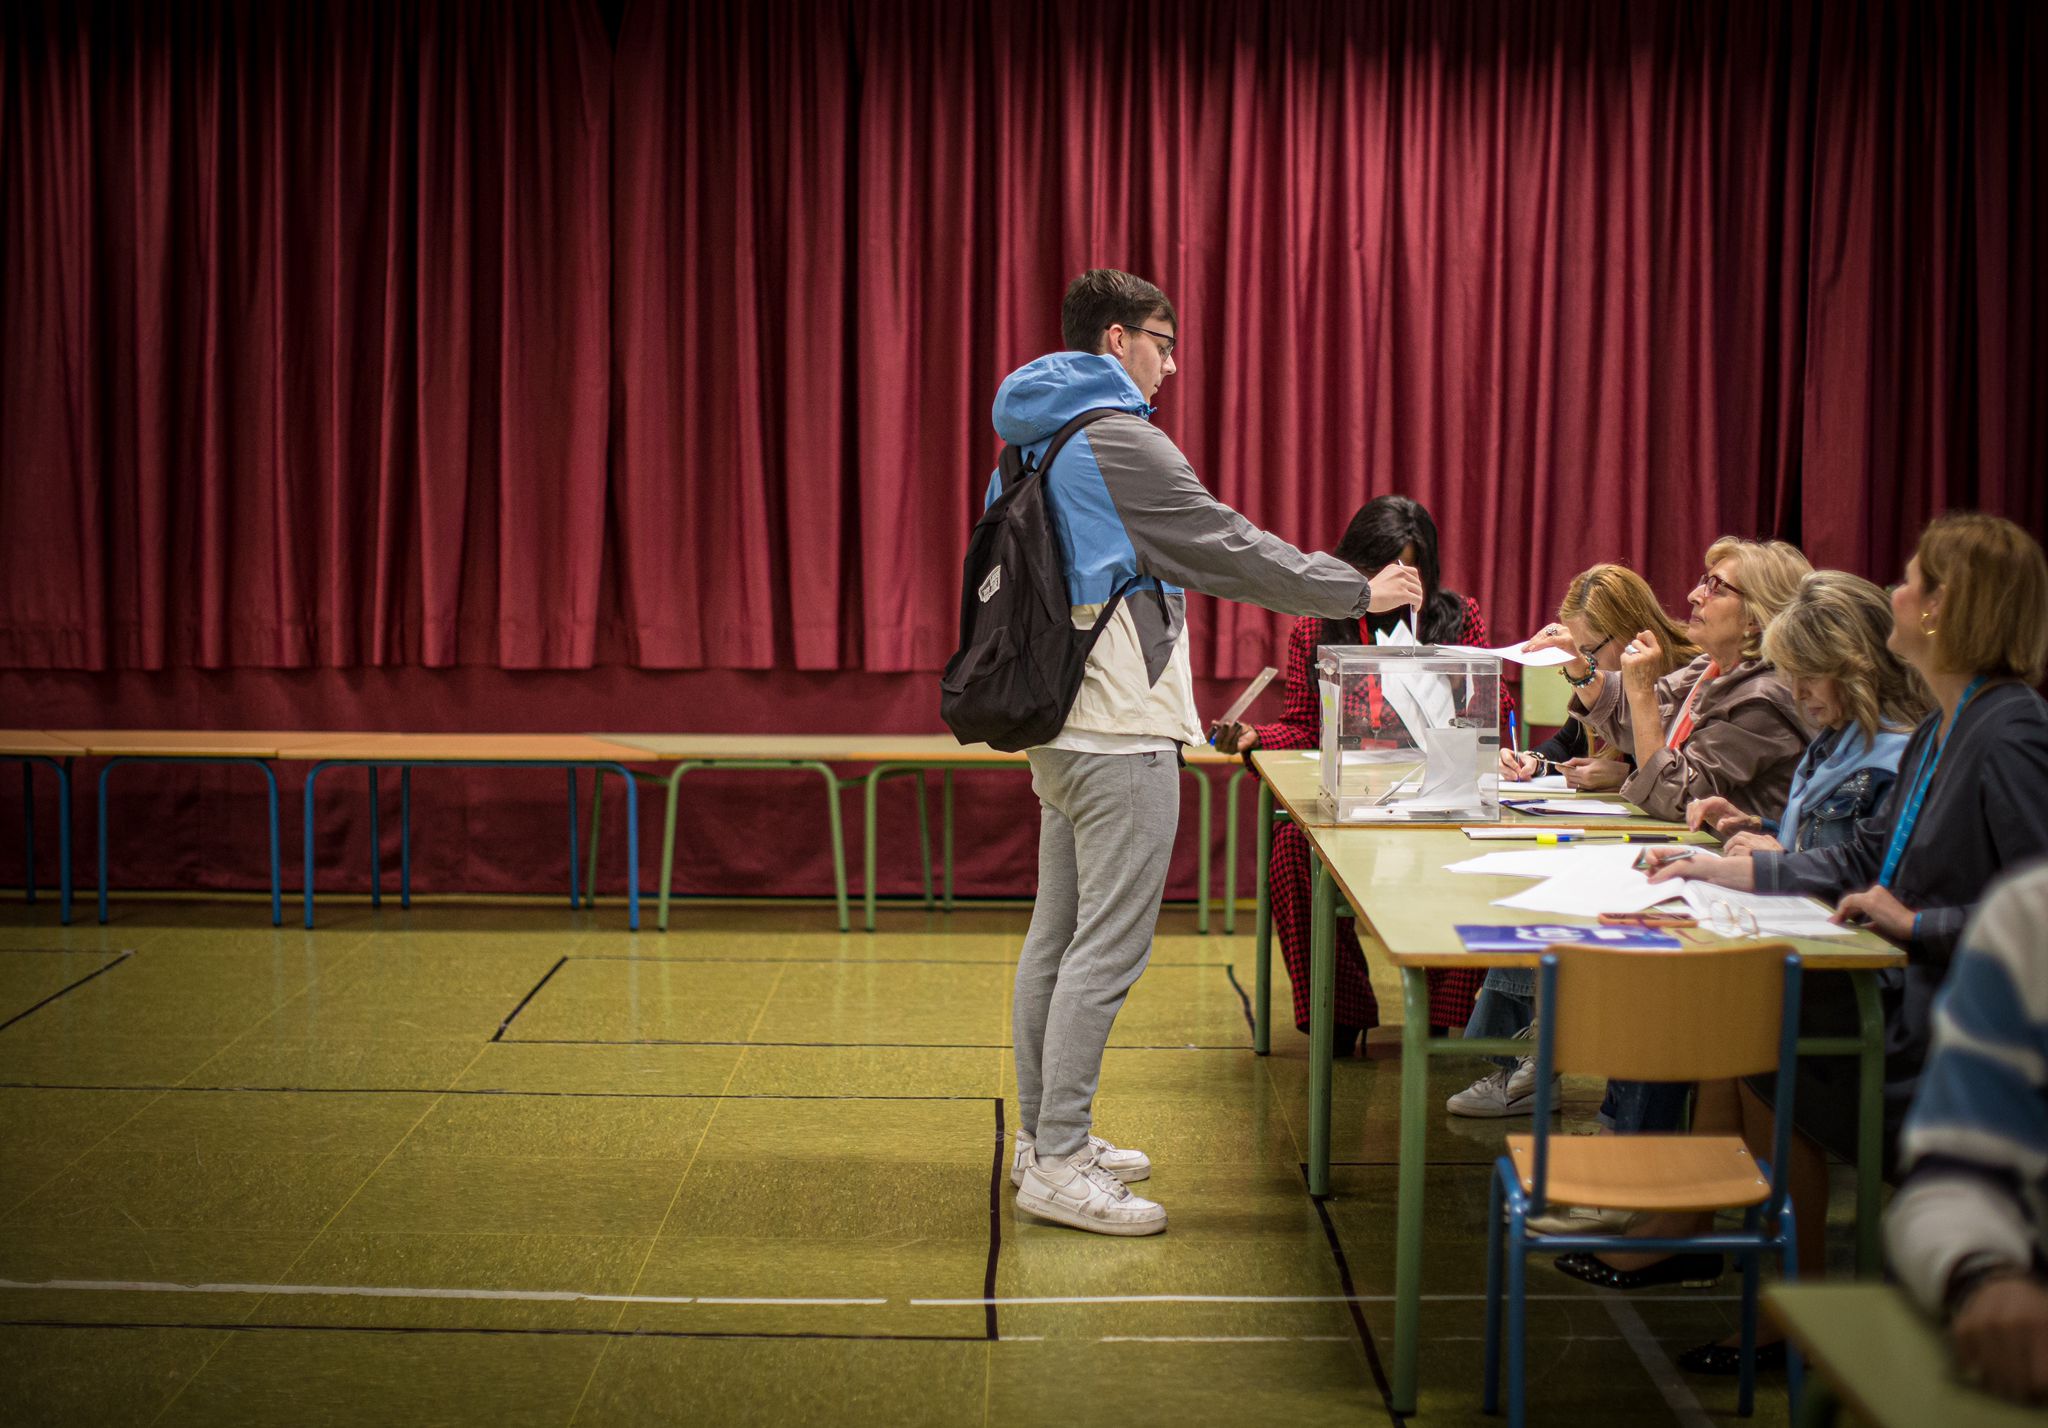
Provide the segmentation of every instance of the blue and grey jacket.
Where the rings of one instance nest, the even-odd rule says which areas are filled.
[[[1255,526],[1207,492],[1176,445],[1148,421],[1153,410],[1114,356],[1062,351],[1036,359],[1006,377],[995,398],[992,415],[998,436],[1032,456],[1070,419],[1093,408],[1112,407],[1119,412],[1087,427],[1066,444],[1047,484],[1047,497],[1065,557],[1070,602],[1076,627],[1090,628],[1116,587],[1133,576],[1141,578],[1095,646],[1061,739],[1150,736],[1197,745],[1204,737],[1195,708],[1188,662],[1184,591],[1191,589],[1288,613],[1351,619],[1365,613],[1371,593],[1362,574],[1332,556],[1304,552]],[[1000,494],[1000,474],[989,481],[988,501]]]
[[[1930,1311],[1940,1311],[1955,1271],[1971,1264],[2048,1273],[2048,952],[2041,935],[2048,922],[2048,863],[2038,863],[1992,890],[1967,929],[1934,1008],[1933,1042],[1902,1136],[1901,1161],[1907,1175],[1885,1218],[1892,1263],[1910,1292]]]

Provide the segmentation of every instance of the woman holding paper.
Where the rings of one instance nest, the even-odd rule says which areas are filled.
[[[1590,683],[1594,672],[1620,673],[1623,651],[1638,630],[1653,630],[1665,662],[1660,677],[1691,662],[1701,652],[1664,610],[1646,580],[1625,566],[1610,563],[1593,566],[1573,579],[1560,605],[1557,619],[1524,644],[1524,651],[1564,650],[1573,657],[1563,668],[1566,678],[1579,687]],[[1558,767],[1574,790],[1618,789],[1635,767],[1628,751],[1606,748],[1594,749],[1583,722],[1573,717],[1548,741],[1526,754],[1503,748],[1500,767],[1504,779],[1536,778],[1545,764]]]
[[[2048,664],[2048,561],[2033,538],[2008,520],[1961,513],[1931,523],[1891,600],[1889,648],[1924,679],[1935,705],[1906,746],[1889,798],[1842,843],[1789,853],[1753,848],[1720,858],[1652,853],[1653,882],[1684,876],[1744,891],[1810,894],[1835,904],[1836,922],[1862,922],[1905,948],[1909,965],[1881,988],[1886,1037],[1885,1152],[1888,1173],[1896,1152],[1898,1129],[1926,1056],[1934,1000],[1964,926],[1988,884],[2001,872],[2048,853],[2048,706],[2034,690]],[[1854,1151],[1857,1102],[1854,1059],[1810,1057],[1799,1062],[1791,1174],[1802,1278],[1821,1274],[1826,1187],[1822,1147],[1848,1158]],[[1775,1128],[1767,1095],[1747,1083],[1723,1104],[1703,1097],[1693,1129],[1743,1134],[1752,1147],[1768,1145]],[[1808,1036],[1852,1035],[1858,1025],[1850,989],[1840,977],[1807,976],[1802,987],[1801,1034]],[[1632,1288],[1669,1280],[1662,1256],[1567,1256],[1559,1268],[1610,1287]],[[1701,1372],[1732,1372],[1725,1346],[1708,1344],[1680,1359]],[[1652,1216],[1636,1232],[1665,1233],[1675,1220]]]
[[[1303,618],[1291,630],[1284,668],[1285,701],[1281,718],[1268,724],[1218,726],[1211,739],[1217,749],[1247,754],[1251,749],[1314,749],[1320,745],[1321,727],[1315,661],[1319,646],[1403,643],[1489,645],[1487,626],[1474,600],[1441,587],[1437,528],[1428,510],[1410,497],[1386,494],[1367,502],[1352,518],[1333,554],[1360,570],[1378,570],[1395,561],[1415,568],[1423,581],[1424,601],[1413,613],[1405,608],[1367,617],[1365,622]],[[1308,1031],[1311,897],[1307,840],[1298,827],[1289,822],[1274,833],[1269,869],[1271,917],[1293,987],[1295,1022],[1300,1031]],[[1364,1031],[1379,1024],[1376,996],[1351,922],[1340,919],[1336,931],[1335,1054],[1347,1056]],[[1466,1024],[1482,974],[1476,970],[1430,971],[1430,1023],[1433,1031]],[[1500,692],[1502,724],[1514,706],[1504,681]],[[1399,716],[1390,706],[1383,716],[1390,723]],[[1419,631],[1409,626],[1419,616]]]
[[[1607,563],[1592,567],[1573,578],[1560,605],[1557,622],[1546,626],[1523,646],[1528,651],[1562,649],[1574,657],[1563,667],[1567,680],[1588,685],[1596,672],[1620,673],[1623,650],[1637,630],[1653,630],[1665,662],[1664,675],[1689,663],[1701,653],[1661,606],[1646,579],[1622,565]],[[1562,765],[1569,786],[1580,789],[1617,789],[1634,770],[1634,761],[1618,749],[1593,747],[1582,721],[1569,718],[1563,728],[1531,754],[1501,751],[1502,777],[1528,779],[1540,771],[1536,760]],[[1522,1036],[1534,1022],[1535,975],[1529,969],[1497,968],[1486,973],[1464,1035],[1490,1039]],[[1531,1114],[1536,1090],[1533,1057],[1494,1060],[1496,1068],[1445,1101],[1449,1114],[1477,1118],[1498,1118]]]

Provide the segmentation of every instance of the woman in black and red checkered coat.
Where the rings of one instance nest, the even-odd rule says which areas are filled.
[[[1474,600],[1440,587],[1437,527],[1427,509],[1411,498],[1387,494],[1369,501],[1352,519],[1334,553],[1361,571],[1376,571],[1397,559],[1417,569],[1427,594],[1420,615],[1421,643],[1490,646],[1487,626]],[[1319,646],[1371,643],[1409,616],[1403,608],[1359,622],[1303,618],[1290,633],[1284,670],[1285,703],[1281,717],[1273,723],[1217,730],[1215,746],[1227,750],[1319,748],[1321,735],[1315,659]],[[1275,830],[1270,863],[1270,906],[1274,926],[1293,988],[1295,1024],[1308,1031],[1311,900],[1308,839],[1291,821]],[[1336,1055],[1347,1056],[1364,1031],[1379,1023],[1377,1002],[1352,922],[1340,919],[1336,929],[1335,1001]],[[1429,970],[1431,1031],[1465,1025],[1484,974],[1482,970]],[[1503,726],[1513,705],[1505,682],[1500,693]]]

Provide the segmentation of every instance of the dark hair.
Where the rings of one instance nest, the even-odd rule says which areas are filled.
[[[1140,327],[1158,315],[1178,327],[1173,305],[1159,287],[1130,273],[1112,269],[1091,269],[1076,277],[1067,288],[1061,309],[1062,339],[1067,349],[1100,354],[1106,330],[1112,325]]]
[[[1425,644],[1455,643],[1464,625],[1464,597],[1441,587],[1437,526],[1427,509],[1413,498],[1391,494],[1372,498],[1354,514],[1335,550],[1334,555],[1369,576],[1397,560],[1404,549],[1413,546],[1413,564],[1423,584],[1424,597],[1416,639]],[[1367,642],[1359,620],[1324,620],[1318,644],[1359,644]],[[1368,617],[1365,629],[1388,631],[1408,616],[1404,607]]]

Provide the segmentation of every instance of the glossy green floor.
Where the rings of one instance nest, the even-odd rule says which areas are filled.
[[[671,933],[627,934],[619,909],[438,905],[401,912],[330,903],[320,931],[272,930],[252,903],[119,902],[112,926],[59,928],[49,900],[0,908],[0,1423],[115,1424],[971,1423],[1021,1421],[1060,1400],[1161,1424],[1389,1422],[1375,1364],[1389,1352],[1397,1063],[1346,1062],[1337,1075],[1335,1197],[1319,1210],[1303,1186],[1305,1038],[1283,1029],[1270,1059],[1250,1054],[1246,1007],[1252,939],[1194,936],[1191,914],[1171,911],[1104,1066],[1097,1125],[1112,1138],[1149,1149],[1172,1229],[1154,1240],[1106,1240],[1020,1219],[992,1174],[1014,1111],[1006,998],[1024,911],[887,912],[880,935],[839,934],[822,908],[680,909]],[[1733,1422],[1733,1383],[1686,1381],[1666,1356],[1732,1324],[1731,1290],[1624,1302],[1540,1268],[1532,1271],[1532,1399],[1540,1423]],[[1443,1119],[1432,1127],[1422,1423],[1478,1422],[1484,1174],[1501,1127]],[[1782,1380],[1767,1380],[1756,1422],[1784,1420]],[[1443,1069],[1438,1099],[1467,1079]]]

